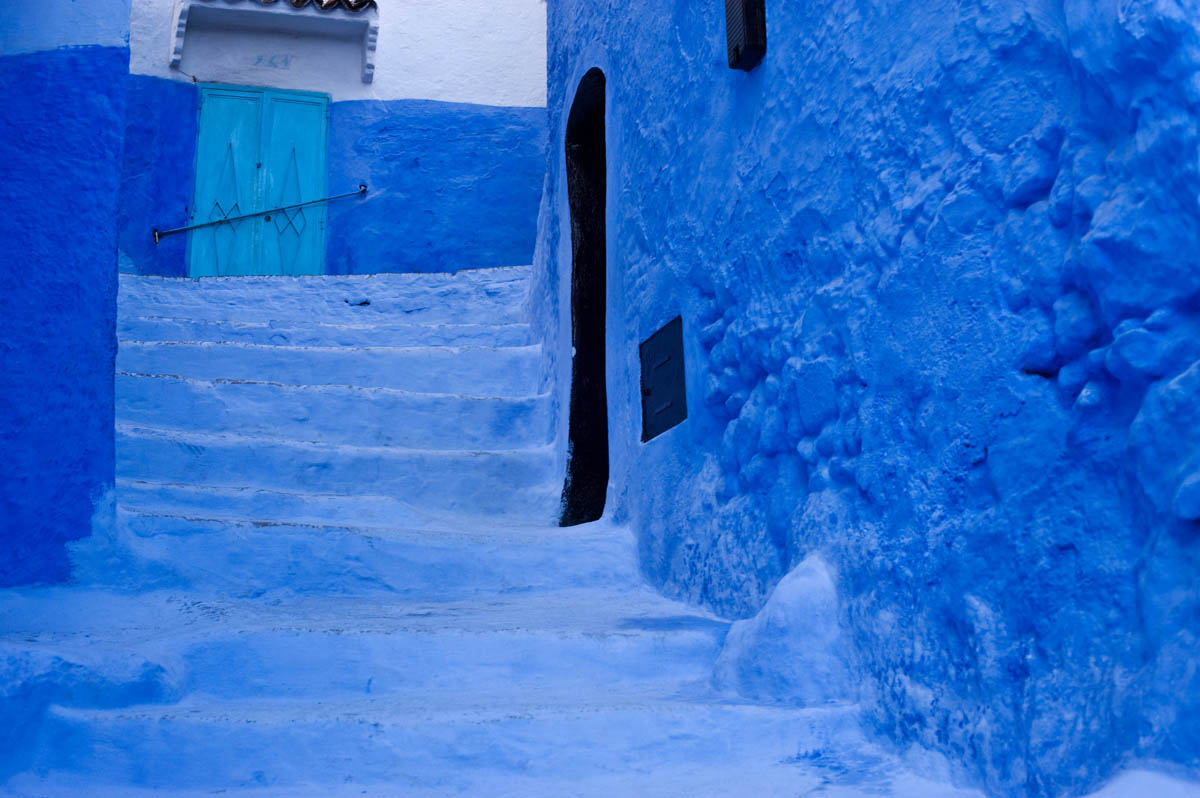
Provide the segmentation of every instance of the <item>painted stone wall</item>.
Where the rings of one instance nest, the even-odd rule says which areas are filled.
[[[830,562],[870,722],[900,744],[919,743],[946,753],[994,794],[1065,795],[1093,785],[1132,756],[1200,766],[1200,593],[1195,576],[1200,563],[1200,43],[1195,4],[1168,0],[939,0],[918,4],[767,0],[769,53],[749,75],[727,69],[721,4],[647,0],[633,14],[625,4],[554,0],[549,4],[550,167],[536,262],[541,283],[531,306],[556,358],[547,366],[547,384],[569,385],[569,223],[561,141],[572,95],[584,71],[599,66],[608,78],[610,514],[635,525],[644,575],[667,592],[739,617],[756,612],[780,578],[811,553]],[[684,317],[689,419],[658,439],[640,444],[637,344],[677,313]]]
[[[153,236],[154,229],[165,230],[189,225],[189,210],[194,198],[199,92],[193,84],[134,74],[125,76],[127,83],[127,113],[121,177],[121,192],[119,208],[119,234],[120,268],[122,272],[182,277],[187,275],[187,234],[163,237],[156,245]]]
[[[362,181],[372,188],[367,200],[346,200],[328,206],[326,270],[330,273],[437,271],[528,263],[531,259],[545,162],[545,6],[543,0],[510,0],[484,8],[475,0],[424,0],[418,3],[380,3],[380,28],[374,82],[362,84],[357,44],[331,39],[256,31],[202,30],[189,33],[180,70],[169,68],[173,0],[134,0],[131,15],[130,93],[133,110],[128,125],[121,228],[122,271],[177,276],[186,274],[186,235],[169,238],[155,248],[149,231],[185,224],[193,192],[198,93],[193,80],[324,92],[331,95],[327,184],[332,194],[352,191]]]
[[[544,108],[503,107],[417,100],[339,102],[331,106],[329,164],[332,191],[353,190],[361,180],[373,189],[365,200],[350,199],[328,207],[326,269],[328,273],[355,274],[378,272],[445,272],[465,268],[524,265],[531,261],[545,168],[546,112]]]
[[[120,0],[89,0],[77,3],[7,4],[0,11],[4,50],[0,58],[0,163],[4,163],[4,180],[0,182],[0,244],[5,252],[0,270],[0,406],[0,586],[64,580],[70,570],[64,543],[90,534],[93,512],[113,482],[113,370],[115,353],[116,265],[116,207],[124,118],[128,3]]]

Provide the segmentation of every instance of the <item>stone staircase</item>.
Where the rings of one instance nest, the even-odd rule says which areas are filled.
[[[854,705],[758,706],[713,685],[729,623],[658,595],[639,577],[633,536],[606,521],[565,529],[553,526],[562,481],[553,461],[551,399],[536,390],[539,352],[521,313],[531,272],[517,267],[444,275],[184,280],[121,277],[117,390],[117,479],[115,511],[98,532],[76,546],[72,586],[0,591],[0,793],[17,796],[427,796],[788,796],[845,785],[844,795],[888,794],[899,775],[923,797],[960,793],[916,778],[861,737]]]
[[[463,271],[453,275],[380,275],[367,277],[233,278],[192,281],[122,275],[120,289],[116,390],[117,520],[141,555],[195,581],[212,583],[211,566],[220,562],[221,587],[255,592],[279,587],[302,589],[294,549],[301,545],[312,554],[314,577],[327,583],[330,545],[359,558],[359,577],[398,590],[414,590],[413,571],[382,566],[391,556],[411,555],[417,539],[392,546],[401,530],[453,515],[455,526],[511,527],[508,537],[521,536],[520,525],[547,525],[555,517],[562,479],[553,471],[551,398],[537,392],[540,349],[522,318],[529,268]],[[444,544],[441,536],[420,549],[426,558]],[[254,540],[254,546],[229,546],[223,536]],[[391,584],[386,576],[403,572],[403,583]]]
[[[404,496],[428,510],[476,511],[493,517],[551,521],[560,488],[552,471],[550,397],[537,393],[540,346],[530,343],[528,326],[519,320],[529,269],[496,269],[445,275],[387,275],[352,278],[232,278],[198,281],[122,276],[120,293],[116,395],[117,461],[121,512],[172,517],[184,506],[192,518],[198,502],[219,509],[213,490],[235,488],[278,493],[279,510],[247,520],[274,523],[296,520],[283,509],[315,495],[339,495],[350,519],[362,517],[355,505],[385,496]]]

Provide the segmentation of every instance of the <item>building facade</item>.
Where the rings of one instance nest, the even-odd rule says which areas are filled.
[[[608,393],[608,512],[637,530],[643,573],[666,592],[738,617],[757,613],[780,578],[815,553],[835,569],[841,617],[876,725],[887,737],[943,750],[999,795],[1080,794],[1133,754],[1193,765],[1200,761],[1196,619],[1200,372],[1196,309],[1200,288],[1197,19],[1194,4],[1145,2],[765,3],[767,53],[751,71],[729,69],[722,4],[660,0],[618,5],[563,0],[549,4],[550,159],[537,262],[541,285],[532,303],[555,359],[546,381],[559,392],[561,457],[567,462],[572,375],[580,370],[578,332],[569,323],[581,260],[571,245],[585,219],[572,187],[590,180],[571,155],[572,125],[600,102],[607,205],[598,237],[605,243],[602,380]],[[646,364],[638,356],[652,335],[680,316],[686,369],[686,421],[645,441]]]

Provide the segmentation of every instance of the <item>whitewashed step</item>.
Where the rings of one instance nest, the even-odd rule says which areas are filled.
[[[516,347],[412,347],[402,348],[298,347],[245,344],[121,341],[118,348],[117,371],[133,374],[164,375],[204,380],[242,380],[288,384],[381,387],[418,392],[500,397],[530,396],[537,392],[540,346]]]
[[[219,486],[261,488],[286,491],[400,496],[422,507],[477,513],[523,514],[544,507],[547,519],[559,486],[555,486],[552,447],[505,451],[439,451],[301,443],[274,438],[205,434],[191,431],[116,425],[116,474],[126,479]]]
[[[243,343],[294,346],[343,346],[352,347],[375,346],[401,347],[422,346],[526,346],[533,342],[530,326],[522,323],[500,324],[447,324],[391,323],[381,319],[372,323],[336,324],[306,322],[236,322],[157,317],[122,317],[118,319],[117,334],[121,340]]]
[[[422,527],[404,526],[401,518],[392,526],[357,527],[354,522],[315,524],[259,520],[256,514],[239,519],[205,518],[225,514],[217,495],[214,510],[175,514],[136,499],[118,510],[115,542],[128,554],[130,587],[145,587],[147,583],[179,589],[200,589],[239,596],[256,595],[272,591],[299,592],[311,595],[346,595],[385,591],[392,595],[439,601],[478,595],[594,587],[629,591],[641,586],[630,536],[596,528],[562,530],[496,523],[471,527],[449,521]],[[83,558],[73,576],[79,583],[110,584],[121,581],[106,559],[97,571],[89,568],[96,558]],[[345,512],[351,516],[355,505],[351,499]]]
[[[365,696],[355,701],[327,702],[188,700],[177,706],[106,710],[52,709],[40,730],[41,742],[32,771],[87,773],[93,783],[184,789],[258,787],[273,791],[304,784],[354,785],[386,790],[378,794],[407,795],[418,788],[429,794],[510,795],[680,795],[673,790],[718,763],[725,776],[699,795],[800,795],[828,785],[827,773],[805,774],[797,757],[813,750],[834,763],[848,754],[850,763],[864,746],[854,707],[791,709],[668,700],[642,692],[598,689],[582,694],[578,691],[384,697]],[[651,792],[580,791],[580,784],[613,777],[627,790],[652,779]],[[772,765],[791,771],[790,791],[755,792],[754,784],[770,770],[769,783],[782,781]],[[631,778],[630,767],[639,767],[641,778]]]
[[[433,529],[439,534],[446,534],[469,525],[471,520],[456,514],[439,513],[395,497],[369,494],[353,495],[313,492],[291,492],[248,487],[221,487],[118,478],[116,482],[116,494],[120,506],[137,512],[190,519],[200,519],[252,524],[259,527],[282,526],[348,528],[370,530],[416,527]],[[165,527],[158,529],[148,529],[144,534],[180,534],[176,529]]]
[[[333,324],[387,322],[440,322],[460,324],[501,324],[526,322],[524,309],[531,273],[529,266],[461,271],[453,274],[388,274],[361,276],[259,277],[229,277],[194,280],[120,274],[119,311],[120,317],[159,316],[223,322],[312,322]]]
[[[115,385],[118,422],[136,425],[185,428],[212,433],[231,433],[330,443],[432,449],[509,449],[546,446],[552,439],[552,410],[549,396],[482,398],[409,392],[386,388],[309,385],[301,386],[259,382],[193,380],[173,377],[139,376],[118,372]]]
[[[313,595],[362,595],[380,592],[436,602],[480,595],[586,587],[631,587],[640,584],[627,547],[611,541],[574,539],[530,541],[497,538],[472,541],[474,549],[454,535],[438,536],[412,530],[256,523],[148,514],[121,508],[117,517],[123,550],[133,557],[133,578],[125,579],[111,571],[76,570],[72,577],[82,584],[118,584],[137,590],[149,586],[204,590],[236,597],[298,591]],[[579,561],[564,561],[569,554],[579,554]]]
[[[651,688],[666,697],[697,683],[706,683],[730,623],[701,612],[680,616],[678,607],[642,585],[602,588],[496,594],[451,601],[398,600],[390,595],[363,596],[350,600],[284,602],[274,607],[267,601],[219,604],[227,614],[211,634],[197,635],[179,648],[175,660],[185,692],[229,700],[309,697],[313,702],[352,699],[365,695],[458,695],[489,683],[515,692]]]

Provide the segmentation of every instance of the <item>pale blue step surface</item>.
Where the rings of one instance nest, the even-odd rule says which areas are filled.
[[[240,380],[286,384],[382,387],[418,392],[500,397],[522,397],[537,394],[541,346],[513,347],[304,347],[202,342],[150,342],[122,341],[117,352],[117,371],[131,374],[172,376],[204,380]]]
[[[299,526],[345,526],[366,529],[418,528],[436,530],[450,536],[458,535],[465,522],[470,526],[470,518],[459,513],[448,515],[394,496],[371,494],[324,493],[319,491],[284,491],[242,486],[217,486],[119,478],[116,482],[116,497],[122,507],[149,513],[229,521],[244,521],[262,525],[289,524]],[[503,526],[509,529],[526,525],[517,519]],[[485,519],[494,525],[501,522],[494,515]]]
[[[98,536],[76,546],[81,553],[75,577],[80,583],[117,584],[131,588],[148,581],[244,596],[274,591],[339,594],[380,592],[442,600],[488,592],[500,593],[601,586],[624,591],[640,586],[630,536],[603,527],[549,528],[520,517],[439,515],[387,497],[302,494],[122,481],[118,487],[120,506],[108,541]],[[547,505],[557,497],[546,493]]]
[[[116,397],[123,423],[197,429],[210,432],[282,437],[303,441],[429,449],[501,449],[546,446],[552,439],[552,409],[549,395],[522,397],[467,397],[450,394],[426,394],[387,388],[314,385],[290,385],[262,382],[139,376],[121,372],[116,375]]]
[[[427,691],[449,693],[498,679],[521,692],[584,689],[597,682],[611,687],[649,689],[666,696],[708,679],[707,661],[717,655],[729,623],[701,613],[677,617],[678,607],[641,585],[629,585],[619,598],[610,585],[572,586],[434,601],[419,597],[405,599],[386,593],[274,601],[207,600],[203,611],[216,617],[192,622],[177,593],[162,593],[146,600],[163,602],[152,616],[142,612],[128,618],[142,622],[138,633],[123,640],[128,654],[150,660],[171,659],[175,689],[184,693],[228,700],[305,697],[332,701],[388,695],[412,701]],[[98,629],[94,623],[35,630],[33,648],[48,647],[63,655],[85,647]],[[179,639],[176,618],[187,624],[187,634]],[[96,593],[97,602],[110,597]]]
[[[145,316],[139,317],[122,316],[118,321],[117,335],[120,340],[199,342],[220,342],[294,346],[383,346],[396,347],[419,346],[526,346],[534,343],[530,327],[527,323],[492,324],[394,323],[383,320],[350,324],[316,323],[310,320],[281,322],[277,321],[240,322]]]
[[[656,771],[718,761],[726,768],[742,762],[753,770],[841,740],[858,740],[853,705],[785,709],[728,703],[709,691],[707,674],[729,623],[658,596],[646,586],[613,586],[486,596],[434,603],[390,596],[270,596],[249,600],[165,590],[136,596],[80,590],[67,602],[61,590],[0,597],[0,612],[19,619],[12,632],[27,635],[34,651],[49,651],[83,666],[73,672],[78,688],[98,681],[98,669],[139,675],[138,662],[163,664],[142,679],[153,701],[80,700],[82,689],[48,707],[27,752],[27,772],[48,777],[87,774],[87,785],[220,790],[259,786],[265,793],[316,784],[397,787],[415,779],[446,788],[469,773],[468,790],[516,788],[528,777],[546,777],[566,767],[577,778],[615,776],[632,765]],[[804,786],[787,767],[767,781]]]
[[[320,704],[281,701],[235,702],[192,700],[170,709],[115,710],[53,709],[40,731],[43,738],[71,739],[71,748],[42,747],[36,770],[89,772],[98,785],[115,783],[190,789],[257,786],[264,791],[324,782],[339,785],[348,781],[385,790],[376,794],[410,795],[409,787],[425,788],[430,794],[519,795],[680,795],[675,792],[641,793],[636,785],[686,786],[700,769],[711,780],[716,762],[724,768],[724,778],[707,786],[724,788],[700,795],[799,795],[828,783],[823,769],[784,764],[800,750],[825,750],[834,762],[842,745],[851,753],[866,740],[853,733],[854,711],[845,709],[799,711],[720,704],[703,705],[603,689],[581,697],[577,691],[545,692],[515,701],[510,694],[472,696],[478,703],[455,696],[429,695],[429,703],[384,697]],[[763,783],[787,784],[792,791],[750,792],[741,788]],[[578,784],[600,779],[616,792],[578,791]],[[542,779],[565,792],[525,792]],[[123,744],[132,738],[141,741],[135,753]],[[886,774],[876,774],[876,785],[888,785]],[[946,791],[923,793],[928,796],[963,794]]]
[[[123,478],[234,487],[355,494],[401,495],[420,506],[480,513],[521,513],[554,482],[554,455],[552,447],[503,451],[440,451],[309,443],[277,438],[214,434],[175,429],[142,427],[118,423],[116,436],[117,472]]]
[[[398,323],[403,322],[495,325],[527,322],[525,303],[531,271],[529,267],[467,270],[451,274],[387,274],[363,276],[257,277],[209,278],[194,280],[120,274],[118,305],[120,317],[168,317],[217,322],[285,322],[339,324]]]

